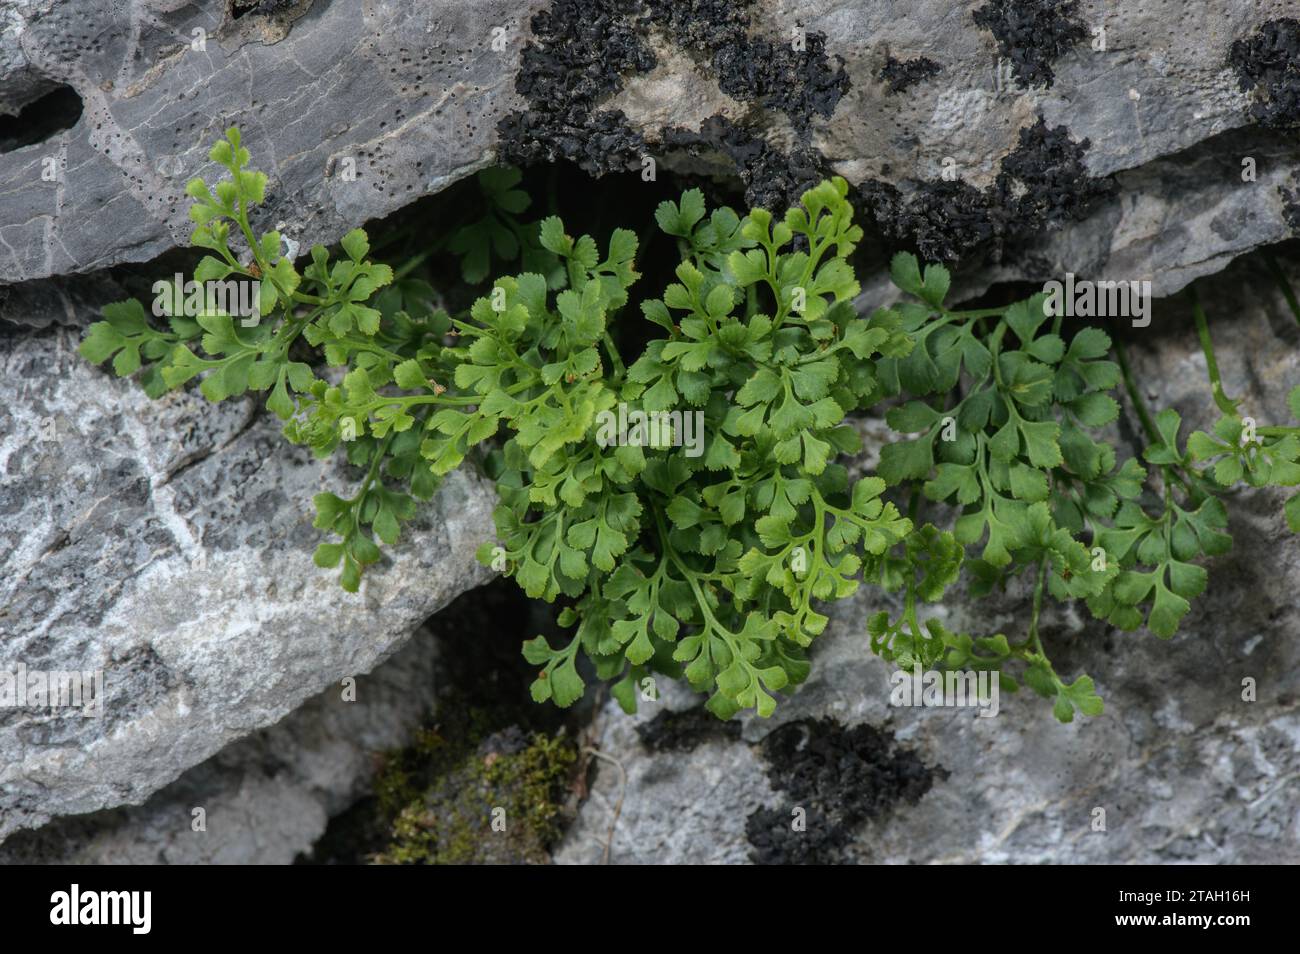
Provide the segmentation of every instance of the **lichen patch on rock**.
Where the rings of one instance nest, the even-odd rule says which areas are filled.
[[[1055,77],[1051,64],[1089,33],[1079,17],[1078,0],[990,0],[972,13],[975,23],[991,32],[997,40],[998,52],[1012,63],[1014,77],[1021,85],[1051,87]]]
[[[1229,63],[1235,69],[1241,90],[1253,93],[1249,109],[1252,120],[1269,128],[1292,128],[1300,126],[1300,20],[1288,17],[1265,22],[1251,36],[1234,41],[1229,52]]]
[[[916,804],[938,779],[947,778],[944,769],[928,766],[914,753],[885,732],[866,723],[847,728],[826,718],[789,723],[773,731],[761,744],[770,782],[783,797],[782,805],[760,809],[750,814],[745,824],[753,861],[760,864],[824,864],[844,861],[844,851],[854,840],[857,828],[867,820],[881,817],[896,805]]]

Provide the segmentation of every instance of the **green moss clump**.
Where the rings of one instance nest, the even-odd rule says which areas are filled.
[[[391,840],[387,848],[371,860],[380,864],[546,863],[550,849],[561,833],[565,798],[577,759],[576,747],[567,735],[527,734],[515,727],[487,736],[478,746],[453,743],[436,729],[423,731],[412,747],[389,761],[376,780],[380,811],[391,820]],[[419,777],[430,779],[421,791]]]
[[[436,728],[425,728],[418,731],[410,746],[403,750],[386,753],[375,779],[375,793],[380,817],[390,821],[419,796],[421,788],[419,780],[426,767],[442,761],[449,744]]]

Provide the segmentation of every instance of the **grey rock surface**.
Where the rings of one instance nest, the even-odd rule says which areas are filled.
[[[1014,245],[999,261],[978,263],[981,275],[989,279],[1047,281],[1069,271],[1098,280],[1150,280],[1157,295],[1173,294],[1198,276],[1213,274],[1239,254],[1292,236],[1280,187],[1295,190],[1300,148],[1293,131],[1256,129],[1248,112],[1251,99],[1227,59],[1233,41],[1250,35],[1265,21],[1296,13],[1288,0],[1268,0],[1254,5],[1202,3],[1171,16],[1167,7],[1136,0],[1076,5],[1085,34],[1052,63],[1052,85],[1029,85],[999,74],[999,49],[992,33],[975,25],[971,12],[980,4],[769,1],[753,6],[751,32],[779,44],[797,27],[825,35],[828,55],[842,58],[851,84],[828,117],[812,116],[810,142],[825,167],[867,192],[881,186],[898,190],[901,208],[915,210],[930,193],[947,196],[931,203],[925,218],[954,232],[993,225],[993,237]],[[605,107],[624,110],[631,127],[677,162],[660,132],[667,125],[698,130],[708,116],[717,115],[759,131],[759,137],[782,153],[797,149],[797,139],[781,116],[754,101],[740,102],[719,90],[717,77],[656,39],[651,45],[660,61],[652,72],[627,78]],[[1018,148],[1020,133],[1042,117],[1049,128],[1063,127],[1075,143],[1087,142],[1078,176],[1054,183],[1047,192],[1055,202],[1089,177],[1110,182],[1116,193],[1079,216],[1061,214],[1046,227],[1016,217],[998,225],[997,181],[1006,161]],[[939,72],[895,93],[880,75],[887,61],[921,58],[939,64]],[[983,201],[934,191],[959,185],[985,195]],[[899,239],[915,233],[916,222],[899,222]],[[1243,160],[1252,159],[1251,180],[1243,180]],[[975,241],[971,252],[976,258],[988,241]]]
[[[313,566],[312,495],[326,488],[345,493],[356,477],[283,441],[275,420],[255,414],[253,403],[210,404],[196,392],[175,392],[153,403],[135,385],[87,364],[76,352],[79,333],[54,324],[45,330],[0,337],[0,664],[8,671],[104,670],[105,695],[102,718],[85,717],[76,709],[0,708],[0,836],[56,817],[138,802],[233,740],[278,721],[327,685],[371,669],[396,650],[431,613],[488,575],[473,557],[478,544],[492,537],[492,487],[467,470],[452,475],[354,595],[340,591],[333,574]]]
[[[843,56],[853,84],[832,117],[818,130],[816,143],[846,177],[858,182],[869,176],[939,179],[945,155],[954,158],[964,180],[981,189],[994,181],[1000,160],[1015,147],[1018,131],[1041,114],[1049,126],[1066,125],[1075,139],[1092,139],[1085,163],[1096,177],[1133,168],[1247,124],[1247,100],[1226,60],[1231,43],[1267,20],[1295,13],[1289,0],[1265,0],[1251,5],[1213,2],[1184,6],[1173,16],[1167,7],[1139,0],[1078,3],[1078,18],[1088,33],[1051,64],[1055,79],[1050,86],[1025,85],[1016,78],[998,80],[999,50],[993,33],[976,25],[971,13],[983,3],[850,3],[777,1],[766,6],[768,23],[784,37],[796,20],[808,30],[827,33],[829,51]],[[878,75],[888,55],[904,61],[923,55],[941,64],[941,74],[893,95]],[[1094,49],[1103,25],[1106,49]]]
[[[1293,189],[1300,169],[1300,137],[1285,138],[1251,128],[1213,137],[1188,149],[1115,174],[1117,195],[1101,204],[1086,219],[1065,228],[1050,230],[1033,243],[1032,252],[979,272],[979,280],[990,283],[1000,280],[1059,280],[1067,271],[1096,280],[1151,281],[1152,293],[1160,298],[1179,292],[1197,278],[1215,274],[1242,254],[1289,239],[1294,233],[1288,221],[1284,190]],[[1254,178],[1242,179],[1249,159]]]
[[[0,281],[15,281],[148,259],[189,239],[184,183],[191,176],[213,173],[205,151],[224,127],[239,123],[272,180],[262,226],[276,226],[300,245],[334,240],[358,222],[388,213],[491,162],[499,145],[497,122],[527,105],[514,88],[531,16],[547,3],[298,2],[273,15],[232,16],[229,3],[151,0],[124,11],[108,0],[67,5],[47,0],[5,0],[0,6],[0,113],[12,113],[63,83],[83,99],[83,115],[71,129],[0,156]],[[1006,257],[1004,276],[1040,280],[1068,270],[1098,278],[1149,277],[1167,294],[1250,249],[1291,235],[1276,186],[1294,183],[1300,148],[1287,129],[1261,133],[1250,126],[1250,101],[1228,59],[1229,46],[1267,21],[1295,13],[1289,0],[1202,3],[1178,12],[1140,0],[1079,2],[1076,17],[1085,34],[1051,61],[1052,84],[1029,85],[999,72],[998,39],[973,19],[976,4],[763,0],[748,6],[751,36],[786,45],[796,29],[823,35],[832,68],[842,59],[849,84],[828,115],[803,117],[821,165],[860,186],[896,188],[904,207],[943,183],[946,166],[958,182],[989,196],[1022,131],[1041,118],[1089,145],[1081,160],[1088,177],[1117,177],[1118,197],[1084,218],[1051,223],[1049,248]],[[722,88],[703,47],[683,43],[659,18],[641,28],[657,65],[619,78],[592,115],[623,111],[629,129],[671,164],[664,128],[698,129],[712,115],[743,125],[782,155],[799,146],[788,115]],[[880,75],[887,62],[921,58],[939,64],[939,71],[896,93]],[[1257,159],[1258,181],[1241,183],[1241,159]],[[613,24],[645,12],[634,4],[602,6],[633,11],[599,21]],[[705,7],[686,4],[679,15],[707,22]],[[998,214],[995,201],[973,215],[974,223]],[[51,182],[40,175],[52,157],[59,173]],[[355,161],[355,181],[343,175],[348,160]],[[936,215],[964,215],[941,204]],[[197,29],[205,48],[192,49]]]
[[[1294,190],[1300,163],[1300,141],[1286,142],[1271,134],[1248,129],[1210,139],[1185,151],[1115,174],[1116,194],[1098,203],[1087,219],[1039,235],[999,262],[960,266],[954,271],[954,292],[960,297],[978,296],[1000,281],[1062,281],[1067,272],[1094,281],[1149,281],[1155,298],[1174,296],[1198,278],[1214,275],[1241,256],[1292,237],[1286,192]],[[899,296],[883,269],[865,278],[860,306],[869,309]],[[1243,159],[1254,160],[1255,179],[1242,180]]]
[[[556,857],[560,863],[595,863],[602,858],[615,807],[621,807],[609,855],[614,863],[744,862],[751,854],[746,821],[758,807],[778,809],[788,819],[794,806],[776,786],[784,766],[768,764],[757,744],[778,726],[811,718],[877,726],[936,773],[932,788],[914,806],[898,805],[850,834],[849,856],[861,862],[965,863],[1295,863],[1300,860],[1300,632],[1300,548],[1281,516],[1281,492],[1242,492],[1229,506],[1234,549],[1210,564],[1210,584],[1175,638],[1166,643],[1143,631],[1126,635],[1049,602],[1043,640],[1060,671],[1091,673],[1107,705],[1104,714],[1063,725],[1053,719],[1045,702],[1026,690],[1001,696],[999,716],[979,719],[971,709],[894,708],[888,704],[890,668],[869,652],[865,618],[885,604],[866,590],[833,609],[831,624],[814,649],[812,677],[767,723],[750,719],[737,740],[709,734],[687,753],[649,750],[634,729],[664,707],[678,711],[699,701],[671,689],[631,720],[610,702],[598,722],[597,745],[628,771],[625,789],[617,772],[602,762],[590,797]],[[1199,292],[1210,321],[1226,389],[1262,424],[1289,423],[1285,393],[1300,381],[1300,329],[1257,258],[1241,261]],[[1206,428],[1217,417],[1205,381],[1205,365],[1184,301],[1163,302],[1151,326],[1131,336],[1130,353],[1137,382],[1156,406],[1176,406],[1188,427]],[[1022,633],[1029,613],[1022,593],[991,599],[950,599],[936,610],[955,631]],[[1242,679],[1256,679],[1258,702],[1242,701]],[[1097,808],[1105,810],[1105,832],[1092,828]]]
[[[347,230],[442,188],[491,162],[497,118],[517,101],[512,84],[525,25],[541,0],[474,2],[412,0],[298,1],[279,13],[234,15],[229,0],[152,0],[126,5],[110,0],[2,0],[0,18],[0,114],[13,114],[56,86],[69,85],[82,100],[83,112],[75,125],[40,142],[0,154],[0,283],[143,261],[188,242],[191,227],[184,185],[193,176],[214,174],[206,152],[228,126],[238,124],[253,147],[254,164],[271,177],[259,227],[276,227],[301,246],[335,241]]]
[[[344,686],[328,687],[277,723],[233,743],[139,804],[54,821],[38,830],[18,833],[0,845],[0,864],[287,864],[310,850],[324,832],[328,820],[370,792],[379,753],[406,745],[434,705],[438,688],[435,672],[438,644],[432,631],[421,630],[404,646],[367,675],[356,678],[354,701],[344,701]],[[205,830],[195,831],[196,808],[202,808]]]

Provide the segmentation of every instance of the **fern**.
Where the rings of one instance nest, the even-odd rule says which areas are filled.
[[[325,456],[341,452],[365,474],[353,497],[318,494],[316,526],[329,534],[314,556],[354,592],[364,573],[446,475],[472,455],[497,483],[496,543],[483,546],[478,558],[513,577],[530,596],[561,604],[559,620],[572,634],[558,647],[538,636],[523,651],[539,670],[532,696],[567,707],[584,694],[581,654],[629,712],[649,677],[683,677],[721,718],[748,708],[770,716],[779,694],[808,677],[807,649],[827,626],[826,604],[852,595],[863,582],[901,594],[901,614],[877,613],[866,623],[873,651],[898,664],[996,670],[1008,689],[1022,681],[1051,701],[1061,721],[1103,710],[1091,677],[1058,675],[1038,630],[1043,599],[1077,600],[1114,625],[1170,637],[1207,581],[1201,561],[1228,548],[1223,492],[1235,484],[1300,484],[1300,428],[1254,426],[1223,394],[1202,314],[1196,311],[1222,421],[1180,449],[1178,414],[1137,408],[1150,438],[1141,458],[1120,459],[1105,432],[1121,411],[1115,392],[1132,381],[1106,333],[1047,320],[1041,295],[1000,308],[949,310],[947,270],[897,255],[891,277],[911,299],[862,317],[852,304],[860,289],[849,259],[861,238],[842,178],[820,183],[779,220],[766,211],[708,210],[698,189],[659,207],[655,220],[681,251],[674,282],[639,301],[640,314],[660,332],[631,362],[618,350],[617,323],[637,282],[635,233],[618,228],[602,248],[592,236],[571,237],[555,216],[527,228],[515,218],[529,204],[515,172],[494,170],[479,177],[488,211],[445,241],[471,284],[486,275],[493,260],[523,259],[523,272],[498,279],[464,314],[435,309],[430,287],[372,259],[366,234],[349,232],[336,259],[318,245],[300,273],[273,232],[256,237],[247,218],[267,186],[233,128],[210,154],[230,175],[212,187],[192,180],[194,244],[209,250],[194,272],[196,282],[260,281],[257,322],[166,293],[152,323],[138,301],[110,305],[81,345],[85,358],[140,377],[153,396],[197,378],[212,401],[263,391],[287,438]],[[962,634],[921,613],[964,577],[976,596],[1024,577],[1032,590],[1032,612],[1024,634]],[[883,402],[899,440],[884,447],[878,474],[851,480],[843,460],[861,449],[847,416]],[[702,422],[703,444],[684,441],[694,420]],[[1292,529],[1300,528],[1300,503],[1286,506]],[[646,425],[669,419],[671,434]],[[1300,387],[1290,401],[1300,418]]]

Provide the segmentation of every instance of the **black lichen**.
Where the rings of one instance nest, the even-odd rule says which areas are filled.
[[[880,817],[899,803],[915,804],[947,771],[925,765],[915,753],[898,745],[892,736],[867,724],[847,728],[827,719],[791,723],[774,730],[761,744],[772,786],[787,797],[787,805],[755,811],[747,819],[747,837],[751,847],[751,859],[760,864],[825,864],[844,862],[856,829],[864,822]],[[794,829],[797,808],[804,812],[805,830]]]
[[[556,0],[549,9],[537,13],[530,22],[534,38],[524,49],[515,88],[529,103],[528,111],[509,114],[499,124],[502,161],[520,164],[568,159],[595,176],[633,167],[646,152],[644,139],[630,127],[621,112],[596,110],[596,103],[620,89],[624,73],[650,71],[657,61],[639,29],[640,0]]]
[[[1293,18],[1283,18],[1266,22],[1250,37],[1235,41],[1230,48],[1229,64],[1237,71],[1240,89],[1254,94],[1249,109],[1252,119],[1263,126],[1273,128],[1293,128],[1300,125],[1300,22]]]
[[[997,209],[990,196],[961,181],[938,181],[925,183],[907,197],[891,183],[870,180],[858,190],[882,234],[893,240],[914,245],[923,260],[952,262],[981,246],[996,248],[1003,231]]]
[[[499,157],[502,162],[525,166],[540,162],[571,161],[593,177],[633,168],[649,151],[643,137],[631,127],[621,111],[531,111],[508,114],[499,124],[500,144]]]
[[[707,150],[731,158],[744,185],[747,204],[780,212],[829,173],[827,161],[809,142],[813,116],[829,116],[849,85],[842,61],[833,67],[820,34],[806,34],[803,45],[752,37],[748,0],[560,0],[532,20],[534,38],[526,47],[516,85],[530,109],[504,117],[499,126],[501,160],[522,165],[568,159],[593,176],[637,167],[652,147],[621,112],[597,108],[621,87],[625,76],[654,68],[655,56],[644,40],[652,26],[712,69],[721,88],[735,98],[787,114],[797,134],[794,146],[776,146],[767,138],[762,117],[737,122],[718,115],[706,120],[698,130],[663,128],[654,145],[698,155]],[[1098,197],[1110,193],[1112,186],[1089,175],[1081,160],[1090,142],[1073,142],[1063,126],[1050,129],[1042,121],[1021,131],[1017,149],[1004,160],[996,184],[983,192],[959,181],[924,182],[909,192],[887,182],[867,181],[860,189],[885,238],[913,244],[926,259],[954,261],[981,247],[999,260],[1005,239],[1083,217]],[[1023,66],[1020,76],[1051,80],[1048,62],[1084,31],[1074,18],[1077,1],[1053,7],[1036,0],[995,0],[976,14],[1008,47],[1006,53]],[[881,75],[900,89],[938,70],[938,65],[922,58],[902,63],[891,59]],[[1041,34],[1034,57],[1023,39],[1036,31]]]
[[[836,55],[834,67],[825,49],[826,36],[818,32],[802,32],[777,40],[752,36],[750,18],[745,9],[754,0],[646,0],[651,21],[665,30],[681,48],[707,58],[721,90],[739,101],[756,103],[786,115],[798,131],[807,131],[814,116],[829,117],[851,84],[842,58]],[[796,49],[796,38],[801,40],[802,49]]]
[[[285,11],[295,6],[298,0],[232,0],[231,9],[233,17],[237,19],[249,14],[254,13],[267,16]]]
[[[1078,0],[992,0],[972,13],[975,23],[991,32],[996,39],[1000,55],[1012,63],[1014,76],[1024,86],[1051,86],[1055,78],[1051,65],[1071,46],[1087,36],[1087,29],[1078,16]]]
[[[814,116],[829,117],[851,82],[839,56],[833,64],[825,49],[825,35],[814,32],[777,40],[753,36],[747,8],[753,0],[559,0],[531,20],[533,38],[524,49],[515,89],[527,100],[529,109],[505,116],[498,125],[501,160],[522,165],[568,159],[593,175],[634,168],[650,150],[641,134],[632,127],[623,113],[597,107],[620,89],[626,75],[650,71],[657,61],[645,39],[655,26],[668,38],[709,65],[721,90],[736,99],[784,114],[806,141]],[[775,203],[790,193],[777,179],[808,181],[803,172],[812,164],[810,148],[790,157],[797,168],[778,174],[782,152],[761,148],[751,136],[739,147],[735,135],[728,135],[727,155],[744,152],[749,183],[762,183],[753,190]]]
[[[1295,235],[1300,235],[1300,189],[1294,190],[1279,186],[1278,190],[1283,203],[1283,219]]]
[[[907,197],[892,184],[868,181],[860,191],[883,234],[895,240],[912,243],[924,259],[952,262],[981,247],[995,260],[999,260],[1006,240],[1086,217],[1098,200],[1114,193],[1114,183],[1090,175],[1083,161],[1091,140],[1075,141],[1064,126],[1049,128],[1041,117],[1033,126],[1021,128],[1016,149],[1003,159],[995,184],[983,192],[959,180],[926,182]]]
[[[746,202],[752,207],[760,207],[779,212],[797,202],[802,193],[822,180],[826,174],[825,164],[819,152],[810,146],[800,145],[788,152],[776,148],[759,134],[722,116],[714,116],[705,121],[698,132],[677,128],[662,130],[662,140],[665,146],[684,149],[696,154],[702,146],[721,153],[732,160],[744,185]]]
[[[636,725],[636,732],[643,746],[653,752],[689,752],[702,742],[711,739],[736,739],[740,737],[741,724],[736,720],[722,721],[702,706],[674,712],[663,708],[653,719]]]
[[[1065,126],[1048,128],[1041,116],[1034,125],[1020,130],[1017,148],[1002,161],[996,184],[997,199],[1015,228],[1031,231],[1083,218],[1097,200],[1113,193],[1114,183],[1092,177],[1082,161],[1092,142],[1087,138],[1077,142],[1071,139]]]
[[[654,67],[657,58],[645,43],[639,20],[640,3],[635,0],[555,0],[551,7],[536,14],[530,23],[535,40],[524,49],[517,85],[518,91],[534,104],[545,103],[560,109],[590,109],[603,97],[620,89],[624,72],[646,72]]]
[[[941,65],[927,57],[918,57],[903,62],[890,55],[878,75],[881,80],[887,84],[889,93],[894,94],[903,92],[907,89],[936,75],[942,71]]]

